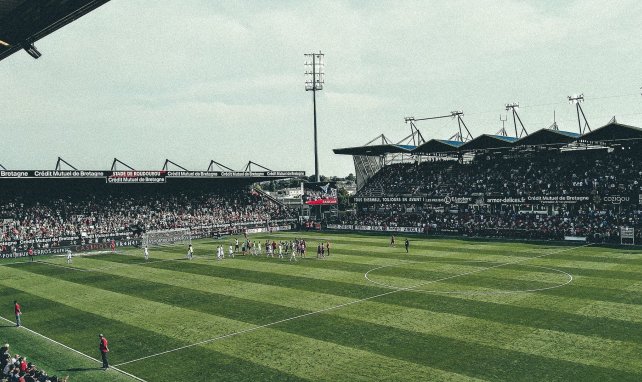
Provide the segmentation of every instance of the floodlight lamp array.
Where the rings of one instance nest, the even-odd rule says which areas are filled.
[[[584,97],[583,92],[582,94],[569,96],[567,97],[570,104],[576,104],[580,103],[584,101]]]
[[[505,104],[505,109],[506,111],[513,110],[518,110],[519,108],[519,102],[512,102],[514,103],[509,103]]]
[[[322,90],[325,80],[324,65],[324,55],[321,52],[317,53],[305,54],[305,56],[308,60],[304,63],[305,69],[306,67],[305,74],[306,78],[305,85],[305,91],[311,91]]]

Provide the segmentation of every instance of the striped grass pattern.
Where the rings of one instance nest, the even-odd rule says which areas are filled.
[[[411,238],[410,255],[399,245],[391,249],[388,237],[371,235],[283,233],[251,237],[256,240],[305,237],[309,246],[308,257],[296,263],[273,258],[247,256],[215,261],[216,245],[229,245],[233,239],[195,241],[195,260],[184,260],[185,247],[152,248],[149,261],[145,262],[139,249],[118,254],[78,257],[69,266],[63,257],[40,258],[38,262],[2,260],[0,269],[0,315],[12,320],[12,300],[20,301],[24,311],[23,320],[25,327],[97,359],[97,333],[104,333],[111,343],[110,363],[146,381],[523,381],[642,381],[642,251],[594,247]],[[12,351],[25,353],[51,374],[71,375],[73,381],[126,381],[135,379],[114,370],[99,371],[95,362],[26,331],[14,328],[6,320],[0,330],[0,341],[12,343]],[[332,242],[331,256],[323,261],[315,259],[314,249],[320,240]]]

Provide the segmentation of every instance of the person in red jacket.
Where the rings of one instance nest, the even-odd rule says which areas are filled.
[[[28,365],[26,359],[27,358],[21,358],[20,361],[19,368],[21,372],[26,372],[28,367]]]
[[[109,367],[108,362],[107,353],[109,352],[108,343],[107,339],[102,335],[104,334],[99,334],[99,349],[100,351],[103,364],[102,367],[106,369],[107,368]]]
[[[21,317],[22,313],[21,311],[21,307],[18,303],[17,300],[14,300],[14,309],[16,320],[16,326],[19,327],[21,326]]]

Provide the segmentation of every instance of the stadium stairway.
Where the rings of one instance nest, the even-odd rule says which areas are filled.
[[[257,187],[254,187],[253,190],[258,193],[263,197],[270,200],[280,206],[280,207],[287,208],[289,209],[290,208],[277,199],[267,193],[261,189]]]

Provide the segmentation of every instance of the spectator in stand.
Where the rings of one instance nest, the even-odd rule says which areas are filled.
[[[100,236],[113,235],[135,236],[146,230],[158,230],[189,227],[194,228],[218,225],[247,224],[254,222],[258,224],[283,219],[289,219],[294,216],[291,211],[271,200],[262,197],[259,193],[242,190],[215,193],[199,191],[163,194],[157,193],[139,195],[125,194],[91,195],[81,198],[28,199],[0,201],[0,241],[7,242],[15,241],[24,250],[32,246],[23,242],[42,242],[52,238],[52,245],[57,247],[60,237],[76,243]],[[15,249],[16,245],[5,245],[2,253],[9,253]]]
[[[516,154],[478,155],[472,161],[463,163],[451,160],[447,160],[409,164],[405,163],[386,166],[368,181],[368,185],[357,196],[380,196],[411,195],[444,196],[450,195],[465,196],[477,193],[506,196],[545,195],[569,195],[595,192],[601,195],[616,195],[642,191],[642,158],[639,154],[639,149],[627,149],[619,148],[612,152],[605,150],[591,150],[571,152],[548,151],[543,154],[534,153]]]
[[[45,382],[67,382],[69,377],[59,378],[55,376],[49,376],[45,371],[37,369],[36,365],[27,361],[27,358],[19,355],[11,356],[9,349],[9,344],[5,344],[0,349],[0,381],[6,381]]]

